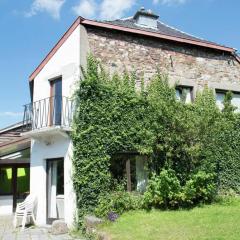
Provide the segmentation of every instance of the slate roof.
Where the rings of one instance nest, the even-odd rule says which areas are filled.
[[[113,24],[113,25],[130,28],[134,29],[147,31],[155,33],[158,33],[174,37],[176,37],[191,40],[205,43],[212,44],[220,46],[225,46],[214,42],[208,41],[203,39],[184,32],[168,25],[158,20],[157,23],[157,29],[145,27],[136,24],[136,19],[133,17],[129,17],[129,18],[113,20],[111,21],[100,21],[100,22]]]
[[[90,20],[79,16],[47,55],[29,77],[29,81],[32,81],[39,73],[52,57],[64,43],[76,28],[81,24],[85,26],[90,26],[103,28],[107,29],[139,34],[140,35],[148,36],[174,41],[181,43],[189,44],[202,47],[219,50],[227,53],[235,57],[240,64],[240,58],[237,54],[236,49],[229,47],[216,43],[209,41],[203,39],[192,35],[179,30],[173,27],[167,25],[161,21],[157,21],[157,29],[144,27],[136,24],[136,15],[135,16],[127,18],[110,21],[106,21]],[[154,14],[148,12],[144,12],[144,14],[150,15],[156,19],[159,17]],[[136,13],[141,12],[141,10]]]

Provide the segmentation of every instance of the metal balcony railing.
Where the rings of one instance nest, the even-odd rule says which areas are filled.
[[[39,129],[47,127],[55,126],[70,127],[72,122],[74,110],[74,101],[67,97],[61,96],[55,96],[47,98],[25,105],[24,104],[24,109],[23,126],[27,127],[31,130]]]

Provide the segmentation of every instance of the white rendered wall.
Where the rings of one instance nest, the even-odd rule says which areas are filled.
[[[57,51],[49,61],[35,78],[34,81],[34,92],[33,101],[35,101],[50,97],[50,85],[49,80],[57,77],[62,76],[62,95],[68,97],[72,96],[74,89],[75,82],[79,80],[80,68],[80,26],[78,26],[61,47]]]
[[[60,135],[56,135],[49,139],[48,139],[36,140],[32,139],[31,156],[30,191],[38,196],[38,203],[36,211],[37,217],[37,224],[42,225],[46,224],[46,159],[53,158],[64,158],[64,174],[65,216],[65,220],[69,227],[71,227],[74,221],[75,213],[75,196],[72,184],[71,174],[72,172],[72,161],[71,157],[72,153],[72,144],[70,139]],[[54,55],[35,78],[34,81],[34,88],[33,101],[37,101],[46,98],[50,97],[50,85],[49,80],[57,77],[62,76],[62,96],[71,97],[76,83],[79,79],[80,73],[80,26],[78,26],[61,47],[57,51]]]
[[[47,201],[46,196],[47,189],[46,188],[47,179],[46,164],[46,159],[57,158],[64,158],[64,199],[65,211],[64,213],[65,217],[65,221],[70,228],[74,224],[75,210],[75,196],[72,184],[72,163],[71,159],[72,153],[72,144],[70,138],[66,138],[59,136],[55,136],[45,142],[44,141],[32,140],[31,166],[30,179],[30,191],[37,196],[36,218],[38,225],[46,225],[46,205]]]

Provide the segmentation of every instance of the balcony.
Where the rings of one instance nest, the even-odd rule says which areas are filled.
[[[71,126],[73,118],[74,108],[74,101],[67,97],[61,96],[55,96],[47,98],[25,105],[24,106],[24,111],[23,124],[28,132],[21,134],[23,135],[27,135],[31,137],[47,136],[54,135],[57,133],[64,135],[71,130]]]

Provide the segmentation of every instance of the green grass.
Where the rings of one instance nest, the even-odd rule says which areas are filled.
[[[236,199],[233,201],[198,207],[190,210],[168,211],[163,211],[153,210],[149,212],[143,211],[134,211],[123,214],[115,223],[106,223],[100,227],[100,230],[109,234],[113,240],[240,240],[240,200]]]

